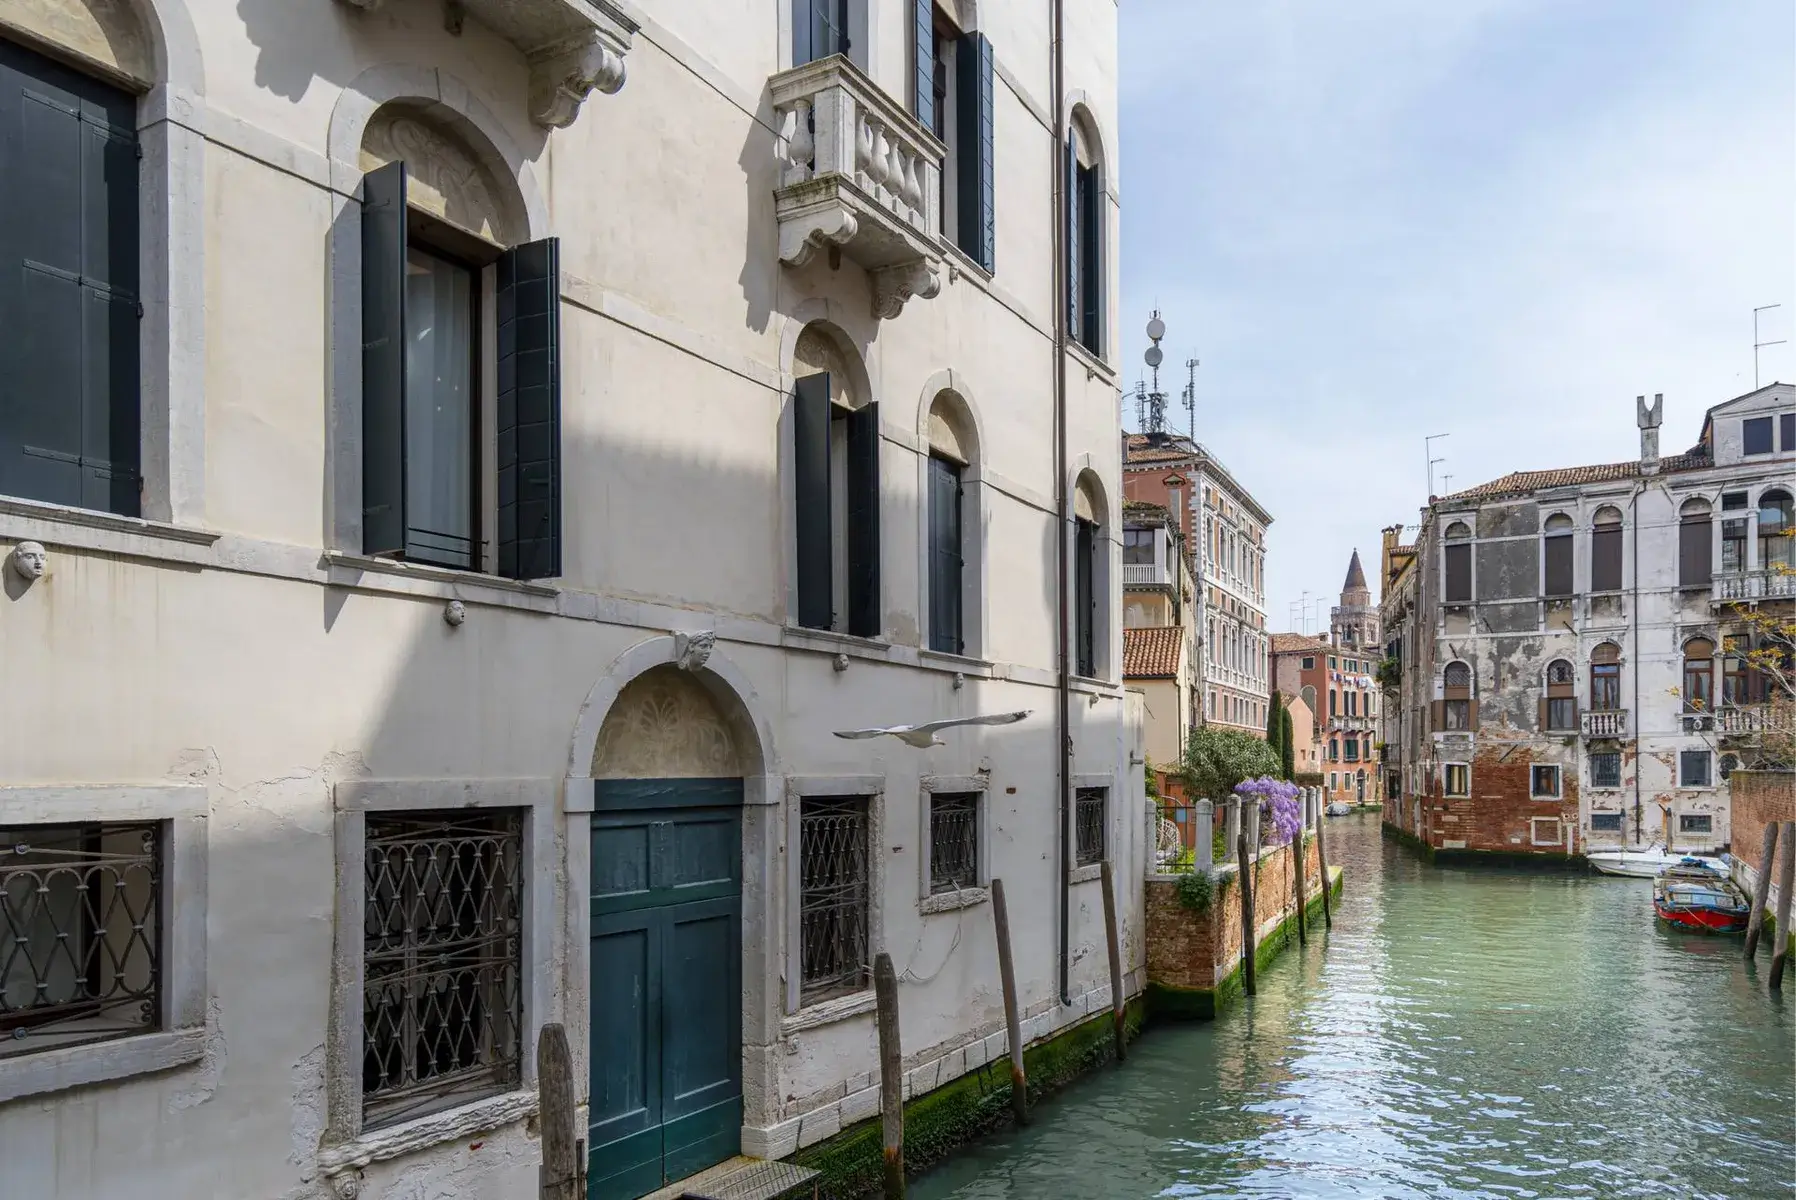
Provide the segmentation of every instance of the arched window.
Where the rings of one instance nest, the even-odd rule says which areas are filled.
[[[1598,508],[1594,518],[1591,546],[1591,572],[1590,591],[1595,592],[1612,592],[1622,590],[1623,562],[1622,512],[1611,505]]]
[[[1591,675],[1590,708],[1600,711],[1613,711],[1622,709],[1620,678],[1620,650],[1614,643],[1606,642],[1596,647],[1591,654]]]
[[[1759,561],[1761,569],[1771,570],[1796,568],[1796,520],[1793,516],[1792,494],[1782,489],[1771,489],[1760,497],[1758,518],[1759,550]]]
[[[977,460],[976,434],[970,411],[960,394],[945,390],[934,398],[929,412],[926,502],[927,600],[928,644],[935,651],[954,654],[976,653],[980,608],[978,582],[980,574],[978,534],[980,529],[978,485],[967,478]],[[1156,528],[1145,532],[1162,539],[1164,533]]]
[[[1108,516],[1101,489],[1095,474],[1087,471],[1080,476],[1074,491],[1073,568],[1073,662],[1075,674],[1094,679],[1104,667],[1103,654],[1108,642],[1108,624],[1104,601],[1108,591],[1108,556],[1103,531]]]
[[[865,71],[868,67],[867,46],[867,6],[864,0],[792,0],[793,66],[799,65],[836,54],[846,55]]]
[[[1706,638],[1697,637],[1685,642],[1682,694],[1684,712],[1712,712],[1713,705],[1714,643]]]
[[[878,405],[864,394],[864,373],[845,338],[834,327],[815,321],[800,332],[794,351],[794,392],[792,401],[796,618],[799,625],[876,638],[881,631],[879,438]]]
[[[1679,584],[1686,587],[1707,585],[1711,579],[1711,507],[1707,499],[1693,498],[1684,502],[1680,509],[1679,540]]]
[[[1452,522],[1445,531],[1444,566],[1444,588],[1443,597],[1446,603],[1471,603],[1473,596],[1473,582],[1471,530],[1464,522]]]
[[[1551,598],[1570,597],[1574,591],[1573,552],[1573,523],[1570,517],[1562,513],[1555,513],[1545,521],[1543,543],[1543,596]]]
[[[1548,664],[1545,673],[1546,691],[1541,703],[1542,730],[1555,732],[1574,731],[1578,728],[1577,703],[1575,693],[1575,672],[1571,661],[1557,658]]]
[[[1470,731],[1476,727],[1476,702],[1471,667],[1463,662],[1455,661],[1446,664],[1443,673],[1442,709],[1437,727],[1452,731]]]
[[[1106,302],[1106,260],[1105,179],[1100,147],[1089,115],[1081,108],[1074,111],[1066,154],[1067,237],[1066,242],[1067,319],[1070,336],[1094,355],[1103,355],[1102,336]]]
[[[522,199],[498,154],[422,100],[387,103],[367,122],[361,142],[362,456],[363,545],[365,553],[530,579],[560,574],[559,252],[556,238],[528,243]],[[497,364],[486,384],[480,363]]]

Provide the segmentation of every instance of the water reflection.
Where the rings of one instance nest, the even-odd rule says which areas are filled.
[[[1261,977],[1261,997],[1213,1024],[1163,1027],[1144,1037],[1126,1067],[1093,1078],[1039,1110],[1032,1127],[976,1145],[911,1188],[919,1200],[1047,1200],[1051,1197],[1779,1197],[1796,1193],[1796,1004],[1774,999],[1738,956],[1738,943],[1656,929],[1646,882],[1429,867],[1380,837],[1375,815],[1330,821],[1330,853],[1350,874],[1332,934],[1286,956]]]

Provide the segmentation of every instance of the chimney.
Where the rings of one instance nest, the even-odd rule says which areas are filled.
[[[1652,405],[1648,407],[1644,395],[1637,396],[1637,423],[1641,431],[1641,473],[1646,476],[1658,473],[1660,461],[1659,446],[1659,430],[1661,422],[1663,397],[1662,393],[1655,395]]]

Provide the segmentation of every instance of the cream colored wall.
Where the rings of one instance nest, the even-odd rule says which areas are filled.
[[[989,284],[964,273],[883,323],[872,320],[866,274],[852,264],[779,267],[766,78],[779,61],[778,0],[704,12],[674,2],[643,5],[621,92],[591,95],[572,128],[548,134],[528,121],[523,57],[476,21],[451,36],[436,0],[388,0],[371,14],[331,0],[149,0],[170,30],[186,21],[204,69],[169,102],[201,142],[199,179],[176,199],[195,206],[203,231],[203,395],[176,396],[203,415],[205,510],[180,531],[0,510],[0,553],[27,536],[50,545],[49,574],[0,598],[0,652],[29,686],[0,693],[0,778],[9,786],[200,781],[210,793],[208,1056],[189,1068],[0,1105],[0,1194],[51,1197],[205,1195],[320,1195],[334,945],[336,785],[360,779],[562,781],[585,704],[630,653],[672,629],[712,629],[771,745],[770,856],[750,845],[750,878],[778,879],[788,778],[875,775],[885,787],[876,932],[913,982],[903,1002],[907,1048],[946,1047],[1001,1027],[988,909],[921,913],[921,776],[989,774],[991,870],[1005,878],[1014,914],[1057,911],[1053,711],[1055,557],[1049,197],[1058,158],[1047,130],[1004,81],[997,86],[998,275]],[[333,115],[353,106],[355,81],[398,64],[417,71],[456,109],[479,112],[529,178],[563,254],[564,577],[553,591],[443,572],[372,570],[331,560],[332,485],[360,431],[331,424],[342,378],[359,370],[359,347],[332,309],[356,285],[333,255],[333,227],[355,239],[357,162],[330,159]],[[825,312],[859,345],[882,416],[883,593],[890,644],[867,646],[786,630],[789,520],[780,474],[789,349],[799,323]],[[989,665],[927,662],[918,654],[917,428],[926,380],[952,367],[981,423]],[[777,1002],[748,1048],[750,1124],[776,1137],[822,1137],[829,1097],[874,1067],[870,1015],[780,1038]],[[361,1195],[372,1200],[430,1191],[497,1200],[534,1187],[536,1142],[519,1121],[488,1131],[480,1156],[454,1141],[368,1164]],[[1018,921],[1015,953],[1032,1035],[1081,1018],[1107,980],[1097,884],[1079,882],[1072,897],[1070,1008],[1058,1005],[1053,919]],[[1110,780],[1118,880],[1141,876],[1140,771],[1129,762],[1139,736],[1114,685],[1078,692],[1072,706],[1075,773]],[[1068,355],[1069,447],[1102,480],[1113,530],[1122,507],[1115,379]],[[1084,92],[1101,128],[1116,184],[1114,4],[1071,0],[1067,87]],[[1001,69],[1050,117],[1045,12],[981,5]],[[831,737],[834,728],[1030,708],[1022,726],[964,733],[931,751]],[[585,996],[570,921],[543,930],[553,1010],[579,1039]],[[878,82],[904,94],[902,6],[879,0]],[[744,938],[781,962],[784,898]],[[1139,894],[1124,894],[1125,963],[1140,965]],[[564,855],[585,835],[579,813],[555,817],[554,843]],[[554,912],[584,884],[551,863]],[[1110,297],[1114,312],[1118,222],[1111,214]],[[1111,620],[1107,662],[1120,663],[1120,621]],[[444,623],[449,598],[466,603],[466,624]],[[45,0],[0,0],[6,20]]]
[[[1146,712],[1146,751],[1149,762],[1159,766],[1176,764],[1182,757],[1179,711],[1179,688],[1176,680],[1131,680],[1130,688],[1139,688],[1144,693]]]

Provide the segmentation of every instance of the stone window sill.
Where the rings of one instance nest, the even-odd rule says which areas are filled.
[[[892,643],[881,639],[868,638],[833,631],[788,624],[784,628],[781,641],[784,646],[793,648],[817,650],[829,653],[843,653],[853,657],[885,661],[889,659],[894,648]]]
[[[6,537],[16,540],[36,540],[52,547],[92,550],[132,557],[198,563],[208,562],[210,549],[223,535],[218,531],[0,495],[0,517],[11,518],[0,523]]]
[[[935,893],[923,898],[920,903],[920,912],[925,915],[953,912],[976,906],[988,902],[989,890],[983,886],[962,888]]]
[[[358,584],[360,575],[370,573],[414,580],[453,584],[461,588],[488,589],[498,592],[552,599],[559,595],[561,588],[535,581],[516,580],[475,571],[435,566],[331,550],[326,550],[320,560],[332,584]]]
[[[1068,348],[1082,364],[1090,377],[1101,378],[1110,383],[1114,384],[1118,378],[1116,370],[1074,338],[1068,337],[1066,344]]]
[[[874,1011],[877,1006],[876,993],[870,988],[864,991],[810,1005],[782,1019],[781,1032],[786,1035],[826,1026]]]
[[[155,1033],[25,1054],[0,1060],[0,1103],[34,1095],[42,1095],[95,1084],[118,1081],[181,1067],[201,1060],[205,1045],[205,1030],[198,1028]]]
[[[1095,881],[1101,878],[1101,863],[1092,863],[1073,868],[1068,877],[1070,884],[1077,884]]]
[[[520,1090],[478,1100],[447,1110],[362,1134],[354,1140],[325,1147],[319,1156],[319,1168],[327,1177],[496,1129],[533,1116],[538,1110],[537,1092]]]

